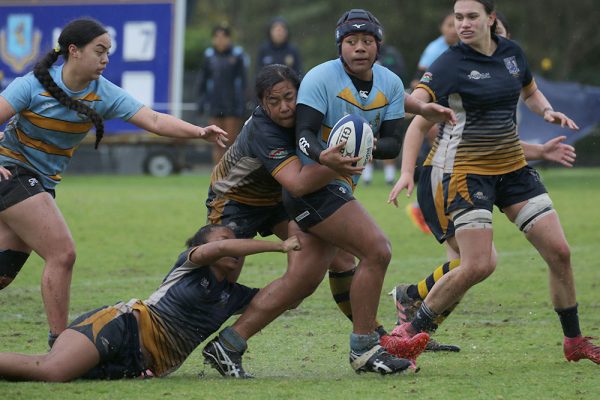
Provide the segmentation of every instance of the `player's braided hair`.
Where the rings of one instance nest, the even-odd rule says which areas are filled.
[[[100,35],[107,33],[106,29],[99,23],[92,19],[78,19],[67,24],[61,33],[58,39],[58,48],[51,51],[36,64],[33,70],[34,75],[47,91],[61,104],[68,108],[86,116],[93,122],[96,130],[96,135],[95,148],[97,148],[104,134],[104,126],[102,117],[94,110],[79,100],[75,100],[68,96],[56,83],[52,78],[49,72],[49,68],[55,63],[61,54],[65,60],[68,60],[69,54],[68,48],[71,43],[78,47],[83,47]]]

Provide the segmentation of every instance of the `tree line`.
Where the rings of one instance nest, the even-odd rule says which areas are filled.
[[[409,77],[414,73],[420,54],[429,42],[439,36],[438,25],[443,16],[452,10],[453,0],[388,0],[371,2],[340,0],[189,0],[185,52],[185,66],[187,70],[197,70],[200,66],[204,49],[209,46],[212,27],[220,23],[228,23],[233,29],[235,42],[242,45],[252,60],[251,69],[252,73],[258,46],[267,36],[267,25],[274,16],[284,16],[290,25],[291,39],[300,49],[306,70],[326,60],[337,56],[334,38],[335,23],[343,12],[351,8],[366,8],[378,17],[385,29],[385,41],[399,50],[405,59]],[[600,18],[600,8],[597,0],[578,0],[574,1],[554,0],[496,0],[497,9],[507,16],[513,38],[524,48],[533,71],[553,80],[567,80],[600,86],[600,31],[596,26]]]

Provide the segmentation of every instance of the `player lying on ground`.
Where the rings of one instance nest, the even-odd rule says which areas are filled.
[[[283,242],[265,241],[249,239],[236,239],[232,230],[222,225],[206,225],[187,241],[188,248],[180,254],[174,266],[154,293],[145,302],[134,298],[127,303],[120,302],[112,306],[105,306],[84,314],[72,322],[67,329],[60,334],[49,353],[42,355],[28,355],[13,353],[0,353],[0,378],[10,380],[69,381],[77,378],[96,379],[134,378],[146,375],[164,376],[176,370],[198,345],[218,329],[230,316],[243,310],[258,291],[225,279],[240,266],[240,259],[247,255],[265,252],[288,252],[302,248],[295,235]]]

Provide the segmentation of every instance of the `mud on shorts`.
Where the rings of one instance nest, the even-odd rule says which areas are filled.
[[[231,199],[224,198],[216,195],[210,188],[206,202],[207,212],[207,222],[213,224],[221,224],[226,226],[233,230],[237,238],[253,238],[259,233],[263,238],[273,234],[272,230],[274,226],[284,221],[289,220],[282,203],[270,206],[256,206],[244,204]]]
[[[290,218],[294,220],[304,232],[311,227],[326,219],[341,207],[349,201],[355,200],[350,189],[346,186],[337,182],[329,184],[317,191],[301,197],[294,197],[287,191],[283,189],[283,200],[285,208]]]
[[[132,309],[126,304],[121,302],[111,306],[105,306],[86,313],[74,320],[68,327],[85,335],[96,347],[100,355],[100,363],[82,376],[83,379],[118,379],[139,377],[146,369],[143,365],[143,359],[140,347],[138,325]]]
[[[52,189],[47,189],[43,187],[39,175],[23,167],[14,165],[4,167],[12,173],[11,179],[5,180],[3,177],[0,181],[0,211],[3,211],[16,204],[28,198],[40,193],[47,192],[55,198],[55,191]]]
[[[459,173],[445,173],[443,179],[443,188],[445,204],[445,212],[447,216],[454,211],[462,209],[483,209],[492,211],[494,204],[501,210],[509,206],[525,201],[548,192],[542,182],[538,172],[530,166],[526,166],[510,173],[498,175],[483,175]]]

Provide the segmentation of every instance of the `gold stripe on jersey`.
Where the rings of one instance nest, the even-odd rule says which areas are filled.
[[[16,160],[20,161],[29,165],[31,165],[25,157],[21,154],[7,148],[1,147],[0,148],[0,154]]]
[[[431,166],[432,164],[432,160],[439,146],[439,141],[440,141],[439,137],[436,137],[433,144],[431,149],[427,156],[427,157],[423,164],[425,166]]]
[[[330,133],[332,130],[332,128],[324,125],[323,124],[321,129],[322,135],[322,140],[327,143],[330,135]]]
[[[74,147],[67,149],[62,149],[54,145],[43,142],[43,141],[31,138],[22,131],[20,129],[16,129],[17,137],[19,142],[27,146],[48,154],[63,156],[71,158],[76,147]]]
[[[210,204],[211,210],[207,217],[207,222],[211,224],[221,224],[222,217],[224,209],[227,199],[221,198],[222,197],[217,197],[212,200]]]
[[[437,98],[432,89],[427,86],[423,84],[418,84],[415,89],[421,88],[428,92],[431,97],[432,100],[430,101],[435,102],[437,101]]]
[[[60,181],[62,180],[62,176],[60,175],[54,175],[50,176],[47,176],[51,179],[55,181]]]
[[[101,99],[95,92],[91,92],[82,97],[77,97],[74,99],[79,100],[92,102],[95,101],[100,101]]]
[[[95,92],[91,92],[82,97],[75,97],[72,99],[77,100],[89,101],[91,102],[96,101],[100,101],[101,99]],[[54,97],[48,92],[43,92],[39,95],[46,97]]]
[[[82,134],[88,132],[93,126],[93,122],[71,122],[54,119],[42,116],[28,110],[21,112],[21,115],[31,123],[36,126],[44,129],[63,132],[64,133]]]
[[[140,335],[144,348],[149,352],[152,357],[152,365],[150,368],[155,375],[160,376],[169,373],[172,368],[180,364],[184,360],[177,360],[170,354],[169,349],[173,343],[168,338],[166,334],[166,330],[163,329],[147,307],[143,302],[138,301],[132,305],[132,309],[139,311],[139,317]]]
[[[291,157],[285,160],[276,167],[271,173],[271,174],[273,177],[286,166],[290,163],[295,160],[298,160],[298,157],[294,155],[294,156]]]
[[[364,106],[355,98],[350,88],[346,88],[340,92],[337,97],[348,102],[364,111],[374,110],[375,109],[382,108],[389,104],[388,100],[382,92],[378,91],[376,95],[374,100],[369,104]]]
[[[108,307],[95,313],[94,313],[86,319],[73,327],[81,327],[87,325],[92,325],[92,329],[93,339],[94,343],[99,332],[111,321],[115,318],[122,314],[120,312],[117,308],[112,307]]]

